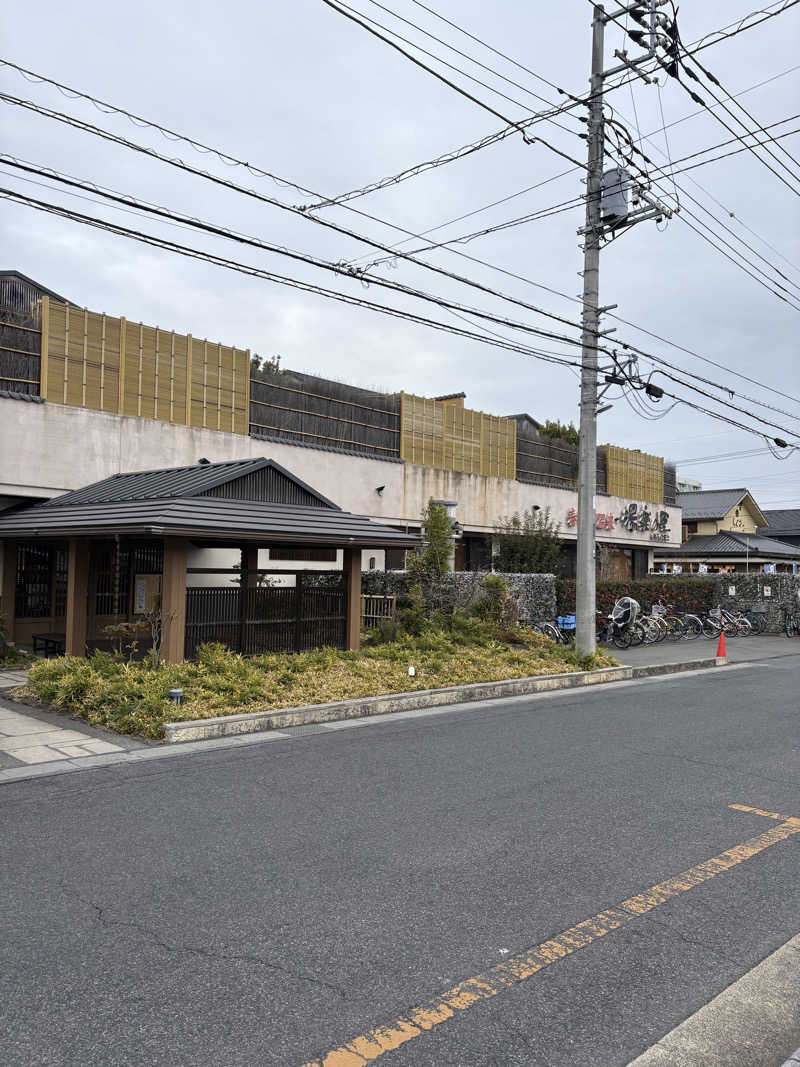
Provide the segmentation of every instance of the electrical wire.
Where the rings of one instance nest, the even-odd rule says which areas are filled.
[[[183,245],[64,208],[58,205],[34,199],[9,189],[0,189],[0,197],[51,214],[138,241],[145,244],[276,283],[427,326],[473,340],[565,366],[580,367],[578,362],[542,353],[524,346],[501,341],[490,341],[483,335],[411,313],[315,285]],[[679,396],[663,391],[664,395],[706,415],[760,437],[771,447],[772,442],[765,432]],[[791,452],[796,446],[792,444],[786,447]],[[726,406],[733,406],[713,398]],[[783,453],[776,453],[781,458]]]
[[[419,0],[411,0],[416,6],[421,8],[459,32],[493,53],[550,87],[561,95],[565,95],[575,102],[584,103],[581,99],[568,92],[551,81],[512,58],[505,53],[500,51],[445,17]]]
[[[328,261],[222,227],[129,196],[91,183],[87,183],[49,168],[41,168],[7,155],[0,155],[0,161],[16,170],[52,179],[65,186],[96,194],[106,200],[164,220],[177,222],[215,237],[219,237],[286,257],[338,275],[363,282],[367,281],[360,272],[354,272],[345,265]],[[475,308],[380,277],[369,277],[369,284],[433,303],[438,306],[462,311],[497,324],[580,347],[581,341],[547,331]]]
[[[538,101],[552,107],[556,107],[557,105],[516,81],[507,77],[492,67],[488,66],[467,53],[460,50],[448,42],[424,29],[416,23],[402,16],[395,11],[376,0],[365,0],[369,3],[416,30],[432,40],[498,78],[530,95]],[[571,133],[576,132],[560,124],[556,123],[558,127]],[[382,26],[382,28],[399,37],[394,31]],[[583,103],[578,97],[572,97],[576,103]],[[447,24],[454,26],[453,22]],[[518,103],[512,99],[511,102]],[[405,42],[411,44],[413,42]]]
[[[408,59],[460,94],[509,125],[516,127],[521,132],[526,144],[539,143],[582,169],[584,165],[574,158],[540,137],[529,137],[518,121],[511,120],[491,106],[465,90],[402,48],[393,41],[376,30],[373,26],[385,27],[359,12],[360,18],[345,4],[337,4],[330,0],[321,0],[325,5],[358,25],[372,35],[399,52]],[[457,71],[471,80],[526,110],[525,105],[513,100],[504,94],[436,56],[393,31],[385,31],[446,66]]]
[[[75,120],[68,116],[62,115],[49,109],[45,109],[28,101],[24,101],[8,96],[8,94],[2,94],[0,98],[4,98],[8,102],[16,103],[22,106],[27,107],[45,116],[59,119],[86,131],[95,133],[99,135],[115,142],[145,153],[180,168],[207,178],[221,185],[237,190],[264,200],[268,203],[271,203],[286,210],[301,212],[299,208],[284,204],[271,198],[264,197],[252,190],[245,189],[233,183],[228,182],[206,172],[193,168],[179,160],[172,160],[152,150],[144,148],[117,135],[111,134],[95,126],[83,122],[79,120]],[[564,297],[571,300],[574,299],[552,288],[515,274],[509,271],[505,271],[501,268],[495,266],[494,269],[498,270],[507,275],[515,278],[528,284],[531,284],[557,295]],[[339,227],[333,226],[332,228],[340,230],[349,236],[352,236],[361,241],[379,249],[394,253],[395,249],[390,249],[369,240],[361,236],[350,232]],[[411,259],[411,261],[445,274],[446,276],[455,278],[457,280],[461,280],[460,276],[451,274],[450,272],[444,272],[423,261]],[[132,113],[125,112],[101,101],[99,102],[94,98],[90,98],[95,104],[95,106],[105,107],[125,115],[130,118]],[[455,253],[486,266],[493,266],[484,262],[474,257],[469,256],[465,253],[452,250]],[[392,225],[363,212],[357,211],[357,209],[350,208],[350,210],[378,222],[383,222],[387,225]],[[137,115],[133,118],[140,123],[153,126],[155,128],[159,129],[163,132],[165,128],[159,127],[153,123],[149,123],[148,120],[141,120]],[[769,386],[763,386],[766,390],[785,396],[789,399],[796,400],[796,398],[791,397]],[[302,191],[317,196],[319,195],[304,187],[299,186],[295,183],[285,183],[290,184],[295,188],[299,188]],[[711,360],[696,353],[692,353],[703,359],[710,363],[721,367],[721,369],[729,370],[729,368],[725,368]],[[504,299],[510,299],[486,287],[478,286],[478,287],[495,295],[499,295]],[[623,321],[637,329],[641,329],[643,333],[650,333],[646,330],[633,323],[629,323],[627,320],[619,319]],[[659,338],[663,341],[685,351],[682,346],[663,338]],[[62,86],[58,87],[69,93],[76,93],[77,95],[86,96],[86,94],[79,93],[75,90],[66,89]],[[173,138],[189,141],[189,143],[198,144],[198,142],[191,142],[188,138],[184,138],[180,135],[172,134]],[[730,371],[735,375],[749,381],[754,381],[746,376],[742,375],[735,371]],[[570,326],[577,326],[578,324],[566,320]],[[463,279],[469,284],[477,285],[468,279]],[[409,231],[403,231],[403,227],[395,227],[403,232],[410,233]],[[205,145],[204,150],[217,152],[215,150],[209,149]],[[523,303],[522,306],[530,308],[532,306]],[[759,83],[751,88],[759,87],[763,83]],[[771,407],[761,402],[757,402],[766,407]],[[541,313],[548,314],[553,318],[552,313],[543,312]],[[532,310],[541,311],[541,309],[534,308]],[[755,382],[755,384],[761,385],[762,383]],[[50,79],[41,79],[43,80],[50,81]],[[413,237],[418,235],[409,234]],[[777,75],[773,77],[778,77],[782,75]],[[35,75],[36,79],[40,76]],[[523,302],[516,301],[518,304]],[[322,220],[313,220],[318,221],[322,222]],[[742,90],[745,92],[750,90]],[[234,157],[226,157],[230,159]],[[617,315],[613,317],[619,318]]]
[[[449,324],[400,309],[377,303],[272,272],[209,252],[183,245],[95,217],[72,211],[59,205],[29,197],[8,188],[0,188],[0,197],[69,220],[191,258],[317,295],[451,333],[473,340],[489,343],[484,335],[458,329]],[[580,367],[580,363],[552,355],[540,354],[537,350],[524,345],[506,342],[495,346],[564,366]]]

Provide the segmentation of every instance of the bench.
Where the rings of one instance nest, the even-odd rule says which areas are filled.
[[[43,652],[44,656],[48,658],[51,654],[58,655],[63,655],[65,651],[65,634],[48,633],[44,634],[35,634],[32,638],[33,653]]]

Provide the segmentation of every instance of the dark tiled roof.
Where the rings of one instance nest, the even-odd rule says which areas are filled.
[[[683,521],[722,519],[749,492],[745,487],[736,489],[722,489],[718,490],[682,492],[676,494],[676,504],[683,509]]]
[[[782,534],[791,535],[800,535],[800,508],[791,509],[764,510],[763,514],[770,525],[760,528],[757,533],[777,537]]]
[[[145,471],[121,473],[79,489],[51,499],[43,507],[60,508],[89,503],[117,503],[133,501],[196,497],[267,467],[277,471],[326,507],[339,511],[337,506],[272,460],[263,457],[245,460],[198,464],[192,466]]]
[[[0,537],[34,537],[109,536],[116,533],[139,536],[183,536],[205,542],[234,543],[247,541],[343,547],[352,544],[368,547],[411,547],[418,539],[372,521],[334,508],[265,503],[200,496],[183,498],[67,503],[52,508],[49,501],[0,518]]]
[[[30,403],[41,404],[45,404],[45,399],[39,395],[22,393],[6,390],[0,390],[0,398],[13,400],[17,400]]]
[[[673,549],[661,548],[656,549],[656,557],[671,557],[675,555],[696,556],[728,555],[779,557],[800,559],[800,549],[763,536],[738,534],[727,531],[722,531],[713,535],[693,535],[682,547]]]

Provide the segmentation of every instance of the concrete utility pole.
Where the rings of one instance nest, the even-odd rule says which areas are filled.
[[[595,652],[595,613],[596,609],[595,536],[597,382],[599,312],[599,265],[601,226],[601,198],[604,149],[603,84],[603,60],[605,13],[601,5],[594,6],[589,110],[586,223],[584,247],[581,390],[580,401],[579,468],[577,531],[576,642],[582,653]]]

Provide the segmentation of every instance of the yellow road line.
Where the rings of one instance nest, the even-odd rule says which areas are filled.
[[[546,967],[588,945],[633,919],[758,854],[770,847],[800,832],[800,818],[788,817],[738,805],[730,805],[736,809],[783,820],[779,825],[692,868],[619,903],[564,931],[553,938],[528,949],[457,985],[411,1010],[407,1014],[366,1032],[306,1063],[302,1067],[362,1067],[472,1007],[476,1003],[497,995],[526,980]]]
[[[735,810],[758,815],[776,820],[780,822],[787,821],[792,818],[779,813],[766,811],[761,809],[737,804],[731,804],[728,808]]]

